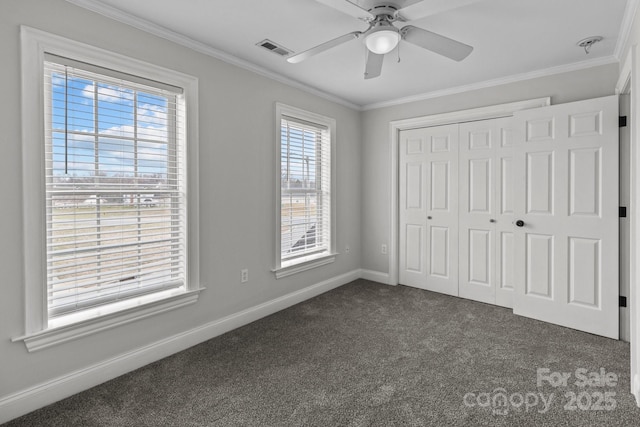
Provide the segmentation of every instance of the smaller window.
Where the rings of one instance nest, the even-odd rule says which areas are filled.
[[[334,213],[335,206],[333,168],[335,120],[277,103],[278,147],[278,220],[276,274],[279,277],[327,263],[333,261],[335,232]]]

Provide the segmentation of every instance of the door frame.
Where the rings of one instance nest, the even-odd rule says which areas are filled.
[[[390,207],[389,266],[388,285],[399,285],[399,174],[399,151],[400,131],[405,130],[474,121],[501,118],[513,116],[515,112],[528,109],[543,107],[551,105],[551,97],[539,98],[464,110],[400,120],[390,121],[390,140],[391,200]]]
[[[630,255],[629,289],[630,345],[631,352],[630,357],[631,365],[630,369],[631,391],[636,398],[636,402],[640,407],[640,328],[638,324],[640,317],[639,309],[640,297],[638,284],[639,272],[635,266],[640,262],[640,228],[640,211],[639,207],[640,199],[640,151],[637,147],[640,142],[639,134],[640,118],[640,59],[637,45],[632,45],[622,66],[616,88],[616,93],[621,94],[627,91],[630,93],[630,116],[629,125],[631,129],[630,144],[631,158],[630,173],[630,207],[629,211],[630,229]]]

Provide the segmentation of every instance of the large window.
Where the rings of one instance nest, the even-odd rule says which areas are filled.
[[[196,302],[200,287],[198,282],[197,127],[197,79],[180,73],[36,30],[22,27],[23,121],[26,314],[25,335],[14,339],[24,341],[30,351]]]
[[[123,75],[56,56],[47,55],[45,65],[45,153],[48,315],[50,319],[76,311],[166,289],[185,286],[186,244],[184,142],[178,137],[185,121],[180,108],[181,89]]]
[[[279,243],[276,273],[280,276],[292,272],[299,271],[301,265],[315,266],[333,260],[334,221],[332,213],[334,209],[332,161],[335,129],[335,121],[331,119],[278,104],[277,109],[279,153]],[[286,269],[296,266],[292,271]]]

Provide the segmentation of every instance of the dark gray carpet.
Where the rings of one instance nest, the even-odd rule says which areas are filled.
[[[392,287],[359,280],[204,343],[10,422],[7,426],[419,426],[427,425],[476,426],[490,425],[507,426],[640,426],[640,412],[629,392],[629,344],[619,342],[512,315],[510,310],[406,287]],[[620,376],[616,386],[577,387],[575,371],[581,367],[593,373],[601,368]],[[566,387],[536,386],[537,368],[572,373]],[[555,396],[544,414],[542,400],[535,406],[534,395]],[[512,400],[500,406],[500,391]],[[581,399],[572,406],[571,392]],[[476,406],[465,406],[464,396]],[[604,393],[615,393],[605,401]]]

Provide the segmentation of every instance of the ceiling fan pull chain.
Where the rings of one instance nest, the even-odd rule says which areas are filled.
[[[401,62],[400,51],[400,44],[402,43],[398,43],[397,50],[397,63],[400,63]]]

